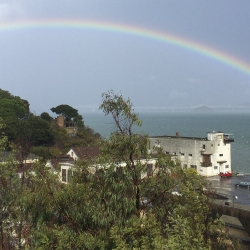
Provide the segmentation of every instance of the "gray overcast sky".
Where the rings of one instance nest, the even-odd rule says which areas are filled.
[[[237,1],[233,0],[187,0],[183,1],[173,0],[58,0],[0,0],[0,88],[29,101],[31,110],[39,114],[44,111],[49,112],[50,108],[62,104],[68,104],[76,108],[81,112],[85,106],[101,104],[101,94],[111,89],[122,94],[126,97],[130,97],[134,105],[140,107],[167,107],[209,105],[236,105],[250,102],[250,75],[236,69],[211,58],[187,49],[156,40],[124,33],[61,27],[45,27],[7,29],[12,22],[28,21],[33,23],[39,20],[74,20],[107,22],[138,27],[181,37],[220,51],[238,59],[250,65],[250,0]]]

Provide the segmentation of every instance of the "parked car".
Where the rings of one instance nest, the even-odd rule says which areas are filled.
[[[220,172],[219,176],[220,174],[220,177],[232,177],[232,173],[230,172]]]
[[[245,187],[249,188],[250,186],[250,182],[238,182],[240,183],[236,183],[235,185],[236,189],[238,187]]]

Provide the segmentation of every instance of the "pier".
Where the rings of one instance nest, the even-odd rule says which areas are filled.
[[[234,204],[234,207],[232,204],[226,205],[225,203],[227,202],[223,201],[214,201],[212,204],[212,209],[214,214],[224,215],[225,215],[238,218],[238,219],[242,225],[245,229],[249,236],[250,236],[250,207],[236,204]]]
[[[211,191],[215,194],[212,198],[212,203],[211,205],[214,216],[219,215],[221,219],[225,222],[226,227],[228,228],[230,237],[239,239],[245,244],[249,246],[250,244],[250,188],[235,188],[235,184],[236,184],[242,181],[250,181],[250,176],[247,174],[243,174],[241,175],[228,178],[221,178],[218,176],[208,178],[208,182],[210,183]]]

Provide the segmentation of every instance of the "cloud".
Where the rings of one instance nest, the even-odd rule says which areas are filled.
[[[4,4],[0,4],[0,20],[4,20],[8,18],[10,16],[11,12],[10,5],[6,3],[2,3]]]
[[[23,7],[19,2],[15,1],[11,1],[7,3],[0,3],[0,21],[12,19],[14,18],[23,16],[24,12],[24,8]]]

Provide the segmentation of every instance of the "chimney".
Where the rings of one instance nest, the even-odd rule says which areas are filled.
[[[176,137],[179,137],[179,132],[176,132]]]
[[[58,116],[57,118],[57,122],[58,126],[63,127],[64,127],[64,116]]]

